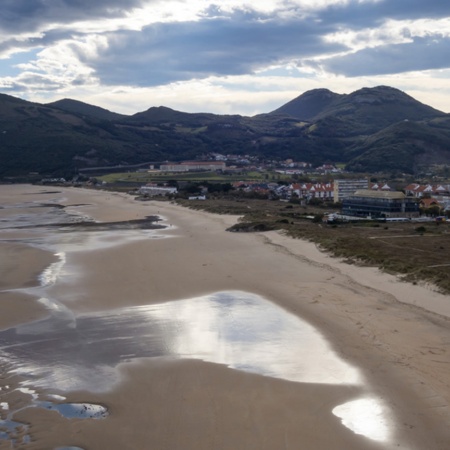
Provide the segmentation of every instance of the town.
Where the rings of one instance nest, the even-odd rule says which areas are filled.
[[[126,166],[118,168],[98,168],[98,173],[89,168],[89,178],[86,171],[70,182],[63,179],[42,179],[41,184],[85,184],[106,189],[128,188],[142,200],[155,198],[186,199],[190,201],[202,201],[224,195],[280,201],[333,209],[331,213],[323,213],[323,220],[330,222],[350,220],[379,220],[444,221],[450,217],[450,182],[443,177],[430,176],[430,182],[421,183],[415,182],[402,184],[384,177],[347,173],[342,165],[330,163],[315,167],[310,163],[294,161],[290,159],[279,161],[272,160],[264,161],[249,155],[225,155],[217,153],[203,155],[201,160],[173,162],[153,163],[132,171]],[[139,184],[140,179],[148,181]]]
[[[340,209],[340,213],[325,214],[324,219],[330,221],[342,220],[373,219],[398,220],[402,219],[422,221],[438,220],[443,221],[450,216],[450,182],[445,182],[431,184],[409,183],[405,185],[391,185],[389,181],[380,182],[369,176],[353,178],[337,165],[327,164],[315,167],[308,163],[288,160],[280,162],[272,161],[257,165],[249,155],[231,155],[211,154],[209,160],[159,164],[157,168],[154,164],[147,170],[139,170],[154,175],[172,176],[174,180],[149,182],[137,188],[137,195],[149,198],[164,196],[183,198],[190,200],[204,200],[216,196],[218,191],[232,195],[237,195],[310,205],[332,206]],[[211,184],[208,180],[207,173],[223,175],[222,183]],[[196,182],[183,180],[182,174],[194,174],[198,175]],[[262,179],[254,181],[245,177],[250,173],[260,173]],[[237,181],[227,182],[227,177],[233,177],[243,176]],[[205,179],[202,183],[202,174]]]

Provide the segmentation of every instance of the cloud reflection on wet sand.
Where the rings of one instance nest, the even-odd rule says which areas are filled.
[[[359,385],[363,382],[359,371],[339,358],[326,341],[312,326],[260,296],[245,292],[227,291],[205,296],[153,305],[124,308],[75,317],[67,307],[60,304],[49,309],[50,316],[44,320],[22,325],[0,333],[0,355],[16,367],[17,372],[26,376],[33,386],[64,391],[82,389],[101,392],[111,389],[118,380],[117,365],[139,358],[165,357],[174,358],[189,358],[227,365],[231,368],[296,382]],[[363,415],[351,407],[335,409],[334,414],[342,418],[343,424],[358,433],[378,438],[387,436],[387,427],[377,408],[378,402],[372,398],[371,410],[377,413]]]

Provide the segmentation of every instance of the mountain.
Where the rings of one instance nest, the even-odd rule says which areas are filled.
[[[369,166],[372,171],[420,172],[421,168],[427,167],[431,165],[450,164],[450,116],[428,121],[416,121],[405,120],[394,124],[367,138],[357,149],[358,155],[352,158],[347,168],[358,171]],[[440,127],[439,124],[446,124]]]
[[[327,89],[315,89],[306,92],[277,109],[268,114],[275,115],[286,115],[307,121],[313,121],[316,116],[325,111],[339,99],[343,96],[342,95],[334,93]]]
[[[433,164],[450,164],[450,116],[421,103],[399,90],[385,86],[364,88],[349,94],[336,94],[326,89],[308,91],[272,112],[251,117],[205,113],[184,113],[161,105],[133,115],[122,115],[78,101],[66,99],[44,105],[25,101],[8,95],[0,94],[0,177],[22,176],[35,171],[44,176],[69,176],[84,168],[121,165],[123,169],[144,163],[171,160],[194,159],[211,152],[255,155],[269,159],[293,159],[319,165],[328,162],[344,162],[350,170],[370,172],[383,171],[424,172]]]
[[[137,113],[127,118],[125,121],[129,123],[151,123],[153,124],[170,123],[191,124],[196,122],[204,124],[205,123],[214,122],[217,116],[209,113],[188,113],[180,112],[164,106],[157,107],[152,107],[145,111]]]
[[[325,121],[325,127],[331,132],[334,127],[338,133],[342,128],[344,124],[349,124],[344,129],[344,134],[359,134],[372,133],[402,120],[420,120],[444,115],[440,111],[419,102],[412,97],[397,89],[386,86],[380,86],[373,88],[363,88],[352,93],[343,95],[335,94],[325,89],[316,89],[305,93],[270,114],[287,114],[300,119],[316,123],[320,128],[320,122]]]
[[[126,116],[112,112],[103,108],[75,100],[69,99],[66,98],[58,101],[46,104],[45,106],[58,109],[78,115],[86,116],[90,116],[98,119],[111,121],[113,120],[117,120]]]

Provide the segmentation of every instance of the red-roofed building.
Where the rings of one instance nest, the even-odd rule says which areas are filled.
[[[334,187],[333,183],[296,183],[291,185],[292,192],[296,194],[299,198],[304,199],[319,198],[325,200],[332,200],[334,196]]]
[[[422,198],[420,201],[420,206],[424,208],[428,208],[434,205],[438,205],[440,206],[438,201],[437,200],[437,199],[430,197],[432,198]]]
[[[440,196],[450,196],[450,190],[449,186],[443,185],[422,185],[413,183],[405,187],[405,191],[406,195],[421,198],[428,195],[433,196],[439,195]]]

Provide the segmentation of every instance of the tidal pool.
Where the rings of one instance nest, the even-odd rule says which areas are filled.
[[[26,405],[14,410],[10,410],[8,404],[4,410],[8,411],[5,419],[0,419],[0,441],[9,441],[12,445],[11,449],[18,445],[30,443],[29,425],[14,420],[14,415],[19,412],[31,408],[41,408],[56,411],[64,417],[68,419],[104,419],[110,414],[105,406],[88,403],[57,403],[50,401],[45,401],[39,400],[39,394],[31,388],[21,387],[15,390],[28,395],[32,398]],[[49,395],[59,401],[66,399],[58,395]]]
[[[19,373],[32,377],[34,386],[64,390],[73,390],[85,388],[95,391],[109,389],[116,380],[116,368],[119,364],[136,358],[157,357],[189,358],[227,365],[232,368],[292,381],[334,384],[357,384],[360,380],[359,371],[338,357],[326,341],[312,326],[260,296],[244,292],[230,291],[205,296],[153,305],[124,308],[76,317],[71,310],[48,299],[40,299],[48,307],[49,315],[46,319],[18,326],[0,333],[0,355],[14,365]]]

